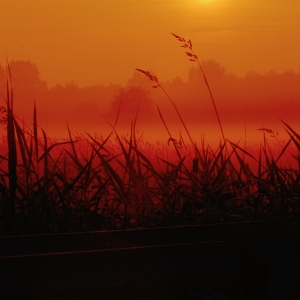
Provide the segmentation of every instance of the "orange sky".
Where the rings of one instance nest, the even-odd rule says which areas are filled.
[[[125,84],[132,75],[135,68],[139,68],[153,71],[161,81],[173,78],[178,75],[185,80],[191,65],[171,32],[192,40],[194,50],[201,60],[214,59],[230,71],[242,75],[251,70],[265,72],[271,69],[280,72],[290,69],[297,71],[300,69],[300,0],[157,0],[40,0],[8,0],[1,4],[0,18],[1,22],[0,31],[0,64],[5,65],[6,53],[10,60],[29,60],[36,63],[41,73],[41,78],[48,82],[49,86],[74,80],[79,86],[98,84],[118,83]]]

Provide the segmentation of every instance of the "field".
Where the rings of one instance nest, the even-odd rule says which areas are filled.
[[[221,137],[218,146],[212,146],[203,139],[197,141],[191,134],[176,104],[164,89],[157,77],[147,71],[136,69],[154,83],[153,87],[163,92],[174,109],[173,113],[184,130],[179,133],[179,139],[174,138],[158,105],[157,110],[162,128],[168,135],[167,142],[149,143],[139,132],[137,124],[138,110],[127,135],[120,134],[117,129],[122,99],[114,123],[109,123],[110,134],[74,133],[67,123],[68,137],[63,139],[50,138],[37,122],[38,112],[34,104],[32,124],[21,120],[14,115],[14,98],[9,65],[5,106],[0,106],[0,125],[6,130],[0,141],[0,199],[1,277],[5,283],[7,296],[31,296],[35,299],[60,297],[66,299],[105,297],[112,300],[126,293],[133,299],[142,295],[148,299],[192,299],[204,299],[206,293],[220,297],[231,295],[235,299],[277,295],[283,289],[289,289],[288,294],[299,295],[298,283],[299,279],[298,264],[300,201],[300,134],[285,121],[281,121],[286,133],[286,142],[281,142],[274,131],[266,127],[259,128],[262,138],[261,145],[254,148],[248,146],[248,141],[234,142],[226,137],[208,81],[190,42],[172,34],[188,51],[187,57],[198,64],[208,90]],[[277,145],[269,144],[269,136]]]
[[[1,193],[0,230],[2,235],[101,230],[152,227],[209,223],[220,223],[238,221],[288,219],[296,223],[299,218],[300,170],[300,136],[288,124],[283,123],[289,141],[279,149],[271,149],[266,140],[266,135],[273,133],[266,129],[262,129],[265,138],[260,149],[254,154],[248,153],[243,147],[224,138],[217,149],[213,149],[203,141],[200,145],[196,145],[191,136],[189,142],[172,139],[171,134],[167,144],[150,144],[137,135],[134,121],[129,136],[120,136],[113,125],[110,135],[104,137],[90,134],[74,135],[69,128],[69,138],[64,140],[50,139],[38,125],[36,119],[37,112],[35,108],[32,126],[14,118],[13,111],[12,90],[7,99],[7,107],[2,109],[6,113],[5,123],[8,133],[2,137],[1,148],[1,168],[0,181]],[[160,116],[167,131],[169,127]]]
[[[193,51],[191,43],[174,34],[172,35],[188,50],[187,55],[190,60],[198,63],[211,98],[221,136],[219,146],[214,149],[203,140],[197,143],[191,135],[175,103],[160,84],[158,78],[147,71],[135,69],[147,77],[154,84],[153,88],[161,89],[171,104],[187,138],[187,142],[180,132],[180,139],[176,140],[171,134],[158,105],[157,110],[163,126],[169,137],[167,144],[159,143],[151,144],[138,135],[136,126],[137,114],[131,125],[130,134],[120,136],[116,130],[120,109],[107,137],[100,134],[73,134],[68,126],[68,138],[62,140],[50,139],[37,123],[37,111],[34,105],[32,125],[16,118],[14,114],[13,92],[10,71],[8,65],[7,93],[4,98],[6,106],[0,106],[1,123],[6,129],[6,134],[2,136],[0,163],[1,168],[0,179],[0,235],[6,235],[120,229],[241,221],[288,219],[296,224],[299,216],[300,178],[300,135],[286,123],[282,121],[286,132],[287,142],[282,144],[271,129],[260,128],[263,135],[261,146],[252,153],[243,146],[228,140],[225,136],[218,112],[208,81],[196,55]],[[277,147],[270,146],[267,140],[268,134],[278,141]]]
[[[151,144],[138,135],[136,125],[138,110],[129,134],[120,136],[116,128],[120,111],[120,107],[114,124],[110,124],[112,132],[106,136],[100,134],[73,134],[68,126],[68,138],[62,140],[50,139],[37,123],[37,110],[34,105],[32,125],[20,120],[14,115],[13,91],[10,70],[8,65],[7,90],[4,106],[0,106],[1,123],[6,129],[6,134],[2,136],[0,163],[0,235],[44,233],[139,228],[239,221],[268,220],[287,219],[296,224],[299,218],[300,190],[300,135],[286,123],[282,121],[286,131],[287,141],[284,145],[279,141],[276,149],[269,145],[266,137],[270,135],[277,139],[276,134],[269,128],[259,128],[263,134],[261,146],[253,153],[238,143],[234,143],[226,138],[211,89],[197,56],[193,53],[192,43],[176,35],[172,34],[180,43],[181,47],[185,48],[188,59],[198,65],[209,93],[212,105],[221,134],[219,146],[214,149],[203,140],[196,142],[191,135],[175,103],[161,85],[157,77],[147,71],[135,69],[149,78],[155,89],[161,89],[171,104],[184,131],[176,141],[173,137],[157,104],[157,110],[163,127],[169,135],[168,143]]]

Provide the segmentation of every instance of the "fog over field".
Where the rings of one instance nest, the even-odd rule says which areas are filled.
[[[118,132],[123,134],[130,133],[131,124],[137,116],[136,127],[139,135],[149,142],[167,142],[168,136],[157,110],[158,106],[166,123],[171,131],[173,137],[180,140],[180,133],[183,139],[188,140],[183,127],[175,111],[167,97],[160,88],[152,88],[153,84],[146,76],[134,70],[126,85],[122,85],[115,83],[108,85],[97,84],[92,86],[80,87],[73,81],[63,85],[59,84],[51,87],[41,78],[38,67],[35,63],[28,61],[11,61],[10,65],[14,95],[14,107],[16,115],[27,122],[32,122],[33,106],[36,101],[39,126],[43,127],[49,136],[59,138],[67,136],[67,122],[72,132],[77,133],[89,132],[104,135],[111,131],[111,126],[115,121],[120,107],[120,112],[116,128]],[[299,131],[298,113],[300,106],[300,72],[291,70],[281,73],[271,71],[261,74],[250,70],[244,77],[238,76],[214,60],[208,60],[201,63],[212,92],[226,137],[236,142],[241,139],[244,143],[245,136],[248,144],[261,142],[262,134],[258,129],[264,128],[271,129],[274,133],[269,135],[269,139],[276,142],[286,140],[286,135],[280,120],[284,121]],[[193,138],[199,141],[203,139],[210,143],[218,142],[222,136],[208,90],[199,68],[193,67],[189,71],[188,80],[184,81],[178,76],[160,83],[177,107]],[[6,82],[5,66],[0,66],[0,73],[1,92],[5,96]],[[2,99],[2,106],[6,102]]]

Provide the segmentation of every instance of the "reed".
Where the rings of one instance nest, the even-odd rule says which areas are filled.
[[[206,85],[209,92],[210,96],[214,109],[218,122],[220,129],[224,142],[226,141],[222,125],[220,119],[219,115],[215,102],[211,89],[204,71],[199,61],[198,56],[194,53],[192,44],[191,40],[186,41],[185,39],[175,34],[171,33],[182,45],[180,46],[187,49],[189,49],[190,52],[185,52],[187,56],[188,56],[190,61],[194,62],[198,62],[197,63],[202,74]]]
[[[148,77],[150,81],[151,81],[155,82],[155,85],[151,87],[156,88],[160,88],[166,96],[174,108],[187,134],[192,145],[194,144],[194,143],[189,132],[185,123],[175,103],[160,83],[157,77],[153,75],[148,71],[146,71],[139,69],[136,68],[137,71],[142,73]],[[167,128],[160,111],[158,105],[157,106],[159,113],[160,116],[167,130],[171,140],[172,139],[173,139],[168,129]]]

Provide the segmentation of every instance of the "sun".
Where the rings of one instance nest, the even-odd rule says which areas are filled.
[[[199,5],[200,4],[212,4],[216,2],[216,0],[194,0],[194,3]]]
[[[212,10],[217,8],[221,5],[222,1],[212,0],[193,0],[189,2],[191,8],[196,10],[197,12],[199,8],[202,8]]]
[[[198,0],[197,2],[205,4],[213,3],[217,1],[215,0]]]

